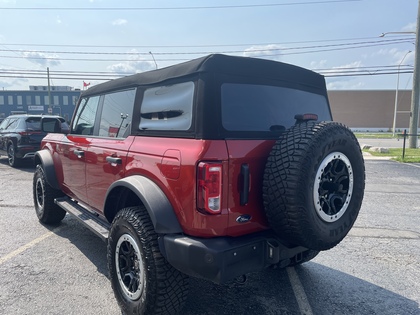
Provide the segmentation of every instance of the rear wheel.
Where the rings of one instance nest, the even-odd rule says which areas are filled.
[[[149,315],[156,314],[177,314],[184,305],[188,292],[188,278],[170,265],[160,253],[156,232],[146,210],[143,206],[122,209],[113,220],[108,243],[108,266],[113,290],[123,314]]]
[[[17,167],[21,164],[21,160],[20,159],[16,157],[15,153],[15,149],[13,144],[10,144],[7,150],[8,160],[9,165],[13,167]]]
[[[33,180],[33,194],[35,210],[38,218],[42,223],[54,225],[60,223],[67,213],[61,208],[55,204],[54,199],[60,197],[64,195],[61,191],[53,188],[49,185],[46,179],[44,171],[41,165],[37,165]]]

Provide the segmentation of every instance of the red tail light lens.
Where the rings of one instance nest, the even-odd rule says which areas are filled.
[[[198,164],[197,202],[197,206],[199,210],[208,213],[213,214],[217,214],[221,212],[221,202],[222,180],[222,164],[218,163],[210,163],[202,162]]]
[[[30,132],[26,131],[25,132],[23,131],[21,132],[17,132],[22,136],[27,136],[40,134],[43,132],[37,131],[28,131]]]

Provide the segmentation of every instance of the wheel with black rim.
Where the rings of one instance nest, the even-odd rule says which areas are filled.
[[[343,125],[335,122],[304,122],[294,126],[282,134],[274,146],[269,156],[264,173],[263,190],[263,200],[268,221],[275,232],[282,238],[293,244],[303,246],[309,249],[318,251],[330,249],[339,243],[347,234],[353,225],[358,215],[363,200],[365,181],[365,173],[363,157],[357,140],[351,131]]]
[[[60,223],[67,213],[61,208],[55,204],[54,199],[60,197],[64,195],[60,190],[55,189],[48,184],[50,183],[47,182],[44,170],[41,165],[37,165],[36,170],[34,174],[33,181],[33,195],[34,203],[36,214],[40,222],[47,224],[54,225]]]
[[[12,144],[10,144],[7,149],[8,162],[10,166],[14,167],[18,167],[21,163],[20,164],[21,160],[20,159],[16,157],[14,145]]]
[[[172,267],[161,254],[158,243],[158,238],[146,209],[142,206],[123,208],[116,216],[113,221],[108,242],[108,265],[113,291],[123,314],[134,314],[138,315],[149,314],[177,314],[182,308],[188,295],[188,277]]]

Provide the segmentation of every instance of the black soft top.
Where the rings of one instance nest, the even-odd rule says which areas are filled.
[[[144,85],[151,85],[169,80],[201,73],[209,73],[240,76],[262,77],[266,79],[271,79],[285,81],[318,89],[325,89],[325,82],[324,77],[312,71],[296,66],[284,63],[268,60],[246,57],[230,56],[219,54],[212,54],[207,56],[196,59],[164,68],[156,70],[140,73],[106,82],[92,87],[82,93],[82,97],[85,96],[94,95],[109,91]]]

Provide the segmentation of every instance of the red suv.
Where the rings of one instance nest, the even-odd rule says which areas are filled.
[[[336,245],[345,237],[356,220],[363,198],[365,179],[364,163],[357,140],[348,128],[332,121],[324,78],[316,73],[295,66],[266,60],[220,55],[212,55],[166,68],[127,77],[97,85],[82,93],[73,117],[69,134],[50,133],[44,139],[35,159],[37,165],[33,183],[34,202],[37,216],[42,223],[58,224],[69,211],[108,243],[108,264],[112,286],[117,300],[124,314],[171,314],[179,312],[187,297],[188,276],[199,277],[217,283],[223,283],[236,277],[274,265],[281,267],[299,264]],[[44,118],[42,125],[51,125],[55,119]],[[58,132],[60,122],[55,120]]]

